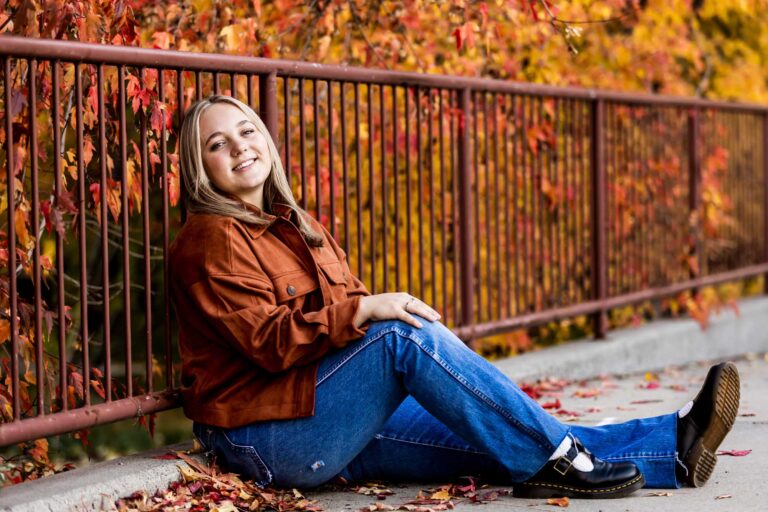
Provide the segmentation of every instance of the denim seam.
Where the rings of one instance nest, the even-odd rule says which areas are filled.
[[[320,385],[331,376],[347,362],[361,351],[369,346],[373,342],[379,339],[380,335],[376,337],[371,339],[366,343],[358,345],[353,352],[351,352],[343,359],[339,361],[325,372],[317,381],[316,386]]]
[[[676,453],[669,453],[667,454],[628,454],[616,456],[606,457],[600,457],[604,460],[615,460],[638,459],[671,459],[676,458]]]
[[[448,446],[436,443],[429,443],[385,435],[381,434],[376,434],[375,439],[384,439],[416,445],[439,448],[466,453],[481,455],[486,455],[485,452],[469,449]]]
[[[252,446],[239,445],[233,442],[224,431],[219,431],[233,449],[239,452],[254,455],[257,460],[257,463],[261,465],[267,474],[267,481],[259,484],[262,486],[266,486],[272,482],[273,476],[271,471],[260,456],[257,450]]]

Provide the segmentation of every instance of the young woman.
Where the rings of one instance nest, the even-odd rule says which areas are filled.
[[[348,479],[444,480],[467,474],[481,474],[513,486],[514,496],[539,498],[553,496],[608,498],[625,496],[646,485],[656,487],[701,486],[714,469],[716,449],[734,423],[739,401],[739,376],[732,362],[712,367],[703,388],[691,405],[676,413],[601,427],[568,426],[557,421],[493,366],[472,351],[439,322],[440,315],[423,301],[405,293],[370,294],[350,271],[343,252],[328,232],[297,205],[285,176],[276,148],[260,118],[246,105],[230,97],[214,96],[196,103],[186,115],[181,132],[180,159],[189,218],[171,247],[172,293],[180,326],[180,346],[183,364],[182,389],[185,413],[194,421],[194,435],[221,463],[262,485],[313,487],[339,476]]]

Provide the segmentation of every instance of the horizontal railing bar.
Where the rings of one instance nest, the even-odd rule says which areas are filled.
[[[583,315],[587,315],[600,311],[625,306],[668,296],[698,287],[720,284],[724,282],[754,277],[768,272],[768,262],[730,271],[685,281],[666,286],[653,288],[600,300],[594,300],[570,306],[542,311],[519,316],[513,318],[461,327],[452,330],[461,339],[472,339],[495,335],[514,329],[525,328],[545,323]]]
[[[666,106],[684,106],[758,112],[768,112],[768,105],[704,100],[698,98],[632,93],[573,87],[560,87],[500,80],[372,69],[359,67],[318,64],[308,62],[153,49],[9,36],[0,36],[0,55],[27,58],[53,59],[94,64],[128,65],[225,73],[265,74],[275,72],[281,77],[287,77],[370,83],[385,85],[404,85],[451,89],[470,89],[498,93],[541,96],[588,100],[602,99],[608,101]]]
[[[22,420],[2,425],[0,429],[0,446],[5,446],[20,442],[89,428],[130,418],[134,418],[178,407],[180,403],[180,397],[177,392],[149,395],[142,395],[56,413]]]

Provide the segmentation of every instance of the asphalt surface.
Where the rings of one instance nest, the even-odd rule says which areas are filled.
[[[753,354],[737,361],[742,383],[741,405],[735,426],[721,446],[721,450],[740,452],[751,450],[746,456],[721,455],[711,478],[703,488],[661,489],[642,489],[628,498],[609,500],[569,500],[568,509],[574,511],[626,512],[631,511],[762,511],[768,509],[768,491],[766,483],[768,471],[768,354]],[[639,373],[573,382],[543,398],[540,402],[549,402],[558,397],[562,409],[574,412],[579,416],[560,415],[575,424],[593,425],[667,413],[678,409],[695,395],[703,381],[711,360],[679,367],[671,367],[656,373]],[[304,493],[307,497],[316,500],[327,511],[340,511],[368,509],[372,506],[385,510],[416,501],[418,496],[431,496],[440,485],[452,482],[442,482],[437,484],[407,485],[387,485],[394,494],[382,499],[349,491],[324,490]],[[494,491],[500,494],[497,499],[480,504],[471,503],[468,499],[452,499],[451,504],[456,511],[481,511],[532,510],[552,511],[560,508],[543,500],[525,500],[503,495],[512,487],[490,487],[481,490],[481,495]],[[435,504],[420,504],[425,508],[441,509]],[[550,387],[560,388],[561,382],[550,381]]]

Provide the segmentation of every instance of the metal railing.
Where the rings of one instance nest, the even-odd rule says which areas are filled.
[[[589,315],[597,337],[605,335],[607,310],[708,285],[767,273],[768,108],[762,106],[343,67],[263,59],[104,46],[0,36],[0,160],[5,168],[0,259],[5,256],[0,292],[3,380],[0,384],[0,445],[66,432],[178,406],[174,317],[168,299],[168,246],[181,222],[175,138],[185,106],[216,91],[241,98],[260,113],[281,149],[287,172],[299,202],[327,226],[348,254],[351,266],[374,293],[406,289],[434,305],[457,334],[467,340],[561,319]]]

